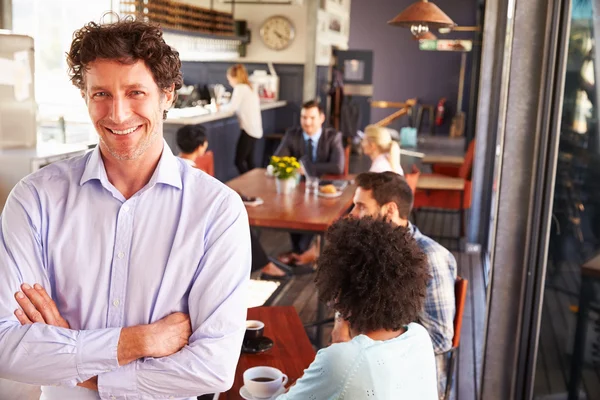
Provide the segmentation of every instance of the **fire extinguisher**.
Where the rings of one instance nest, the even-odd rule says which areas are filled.
[[[445,108],[446,98],[441,98],[438,103],[436,109],[436,115],[435,122],[436,126],[441,126],[443,123],[445,111]]]

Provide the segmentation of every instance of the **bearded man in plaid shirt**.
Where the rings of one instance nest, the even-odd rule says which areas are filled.
[[[407,227],[412,232],[413,238],[427,257],[431,279],[428,285],[424,308],[417,322],[424,326],[430,334],[436,358],[439,397],[442,398],[446,388],[448,352],[451,348],[454,331],[455,301],[454,288],[457,272],[455,257],[445,248],[430,238],[422,234],[417,227],[408,221],[414,199],[412,191],[402,176],[392,172],[375,173],[369,172],[358,175],[355,181],[358,187],[354,197],[354,208],[351,215],[361,218],[367,216],[383,219],[394,224]],[[351,340],[349,327],[346,321],[336,317],[332,338],[334,343]]]

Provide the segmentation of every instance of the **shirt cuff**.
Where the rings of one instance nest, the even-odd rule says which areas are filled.
[[[140,399],[139,395],[137,392],[137,374],[136,370],[137,360],[115,370],[98,376],[98,389],[101,399],[106,400],[125,400]]]
[[[121,328],[110,328],[106,329],[84,330],[79,332],[77,343],[77,369],[80,379],[84,381],[101,373],[115,370],[119,367],[117,355],[118,344],[120,336]]]

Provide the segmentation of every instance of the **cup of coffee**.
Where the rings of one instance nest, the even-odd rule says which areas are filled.
[[[244,338],[244,341],[260,339],[263,335],[264,331],[264,324],[262,321],[254,320],[247,320],[246,323],[246,330]]]
[[[284,387],[288,381],[288,377],[279,370],[272,367],[261,366],[250,368],[243,373],[244,386],[253,397],[260,398],[270,398]]]

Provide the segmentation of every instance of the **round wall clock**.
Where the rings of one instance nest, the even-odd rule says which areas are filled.
[[[272,16],[264,22],[260,29],[260,35],[265,45],[271,49],[278,51],[285,49],[291,44],[295,36],[295,30],[293,24],[287,17],[281,16]]]

